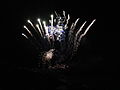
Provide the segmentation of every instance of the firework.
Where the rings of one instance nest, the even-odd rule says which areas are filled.
[[[21,34],[27,39],[30,40],[32,44],[34,44],[35,47],[39,49],[36,50],[40,50],[38,54],[39,54],[41,55],[42,59],[40,60],[44,63],[42,64],[47,64],[49,68],[56,68],[54,67],[60,68],[61,65],[61,68],[65,67],[65,63],[69,58],[69,60],[72,59],[72,58],[77,51],[79,46],[80,46],[81,39],[85,36],[90,28],[94,23],[97,20],[95,19],[93,20],[83,32],[83,28],[87,22],[86,20],[84,23],[78,28],[80,29],[76,29],[79,18],[73,23],[70,25],[69,25],[70,20],[70,16],[68,13],[67,16],[65,11],[63,11],[63,15],[58,14],[55,10],[55,16],[52,14],[50,17],[49,23],[48,24],[44,21],[41,22],[40,18],[37,19],[38,23],[35,25],[29,20],[26,21],[31,25],[32,28],[37,34],[32,33],[31,29],[27,29],[29,28],[26,26],[24,26],[24,27],[28,33],[28,35],[24,33]],[[36,38],[40,37],[39,38],[39,39]],[[41,54],[39,53],[43,53]]]

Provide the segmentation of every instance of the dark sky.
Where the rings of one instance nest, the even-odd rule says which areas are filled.
[[[35,19],[38,17],[44,18],[47,17],[55,10],[59,12],[63,10],[64,10],[69,13],[75,19],[79,17],[80,17],[80,19],[84,21],[85,20],[90,21],[94,19],[96,19],[97,20],[93,27],[89,32],[86,39],[85,40],[83,46],[82,46],[74,59],[75,60],[80,60],[79,64],[75,64],[73,68],[69,72],[65,73],[63,73],[63,76],[68,79],[61,81],[58,79],[62,76],[61,72],[59,77],[58,73],[48,73],[48,77],[45,73],[39,76],[37,74],[35,77],[31,77],[31,81],[32,80],[36,82],[40,80],[40,82],[33,85],[35,83],[31,82],[31,85],[35,88],[30,90],[39,90],[36,88],[40,88],[39,85],[40,84],[42,89],[43,88],[51,88],[53,89],[60,85],[64,88],[68,87],[74,90],[78,89],[85,90],[108,90],[111,88],[118,90],[117,80],[115,76],[118,71],[118,61],[111,59],[105,57],[111,55],[109,51],[110,47],[109,44],[112,39],[110,36],[115,32],[109,31],[105,28],[105,26],[106,14],[109,9],[104,6],[104,2],[77,2],[71,1],[71,4],[70,2],[58,1],[57,0],[53,2],[47,1],[35,1],[37,2],[33,1],[24,2],[20,1],[11,2],[7,2],[5,6],[3,6],[2,14],[1,18],[3,19],[2,32],[0,33],[1,47],[0,47],[2,54],[0,60],[0,67],[2,72],[19,72],[23,74],[23,73],[30,72],[28,71],[18,69],[24,66],[32,67],[33,62],[36,63],[34,60],[36,56],[36,54],[34,48],[30,49],[30,46],[27,47],[26,44],[27,41],[23,41],[23,39],[21,39],[20,33],[21,33],[23,29],[23,25],[25,24],[26,20],[30,18]],[[22,75],[22,77],[27,79],[21,79],[23,80],[27,83],[29,82],[29,78],[25,78],[28,76],[26,75]],[[26,88],[31,88],[33,87],[27,86],[25,85]],[[14,81],[20,81],[22,80],[18,79]],[[24,87],[24,83],[23,82],[22,87]],[[114,72],[114,75],[110,74]],[[12,87],[10,88],[14,88],[14,86]],[[64,89],[62,90],[66,90],[68,89]],[[20,85],[17,86],[20,87]]]

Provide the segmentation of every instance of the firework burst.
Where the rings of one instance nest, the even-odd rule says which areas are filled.
[[[77,51],[80,44],[81,40],[86,34],[90,28],[94,23],[97,20],[95,19],[93,20],[83,32],[83,29],[87,21],[86,21],[81,25],[79,29],[76,29],[76,26],[79,20],[79,18],[73,23],[70,25],[69,26],[70,16],[68,13],[67,16],[64,10],[62,15],[61,15],[55,12],[55,16],[53,15],[50,16],[50,20],[47,21],[49,22],[48,25],[45,21],[41,21],[41,20],[39,17],[37,20],[38,23],[35,25],[30,21],[32,20],[27,20],[29,26],[24,26],[27,32],[26,33],[22,33],[23,36],[30,41],[30,43],[34,45],[35,47],[40,53],[37,54],[39,54],[41,58],[42,64],[46,65],[49,68],[65,68],[67,67],[66,62],[67,61],[71,59]],[[84,33],[81,33],[82,32]]]

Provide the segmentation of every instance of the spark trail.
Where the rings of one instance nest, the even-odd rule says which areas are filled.
[[[60,68],[60,66],[60,65],[64,65],[62,64],[69,59],[73,59],[72,58],[77,51],[79,46],[80,46],[81,39],[85,36],[93,24],[95,23],[96,19],[93,20],[83,32],[83,26],[84,28],[87,22],[86,20],[78,29],[77,25],[79,21],[80,18],[76,19],[76,21],[70,25],[70,16],[68,13],[66,17],[66,13],[67,12],[63,11],[63,15],[58,14],[55,10],[55,17],[53,13],[50,17],[49,23],[48,24],[44,21],[41,22],[41,20],[39,17],[37,20],[38,23],[35,25],[29,20],[26,21],[32,26],[32,27],[35,32],[37,32],[37,35],[39,35],[40,38],[38,39],[35,38],[38,37],[33,33],[32,33],[31,29],[27,29],[30,27],[24,26],[24,27],[28,33],[31,37],[30,39],[28,35],[27,37],[27,34],[23,33],[22,34],[26,39],[30,40],[32,44],[34,44],[38,49],[36,50],[41,50],[41,53],[43,53],[43,54],[37,53],[40,54],[42,58],[42,62],[44,62],[44,64],[48,65],[48,69],[50,67],[54,67],[59,66],[56,68]],[[84,33],[81,33],[82,32]]]

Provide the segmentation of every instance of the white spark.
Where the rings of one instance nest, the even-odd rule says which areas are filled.
[[[30,20],[27,20],[28,24],[29,22],[30,24],[33,28],[35,28]]]
[[[55,13],[58,18],[58,15],[56,11],[55,12]]]
[[[44,35],[44,32],[41,22],[42,21],[38,18],[37,20],[40,26],[42,32]]]
[[[84,35],[87,33],[90,28],[94,23],[96,20],[95,18],[92,22],[87,28],[84,33]]]
[[[65,11],[63,11],[63,14],[66,20],[66,18]]]
[[[31,21],[29,20],[26,21],[29,23],[31,23]]]
[[[30,30],[25,26],[24,27],[28,32],[31,36],[33,36]]]
[[[81,40],[83,36],[85,36],[88,31],[93,24],[96,20],[95,18],[92,22],[87,28],[84,33],[85,34],[82,34],[78,40],[80,43],[80,39]]]
[[[74,24],[73,22],[70,28],[71,31],[72,29],[74,25]]]
[[[53,21],[54,23],[53,19],[53,15],[51,15],[51,27],[53,27]]]
[[[38,29],[41,36],[42,36],[42,34],[40,28],[38,24],[36,24],[36,26]]]
[[[65,16],[65,11],[63,11],[63,15]]]
[[[26,36],[23,32],[22,34],[23,36],[28,39],[27,34]]]
[[[75,21],[74,26],[75,27],[80,18],[79,18]]]
[[[47,25],[46,27],[46,22],[44,20],[43,23],[45,30],[46,35],[49,35]]]
[[[76,38],[81,31],[85,25],[87,21],[85,21],[76,34]]]
[[[65,27],[66,29],[70,18],[70,15],[68,13],[68,17],[66,21]]]

